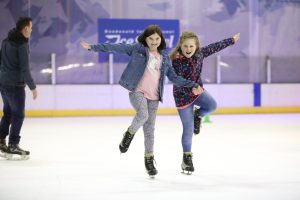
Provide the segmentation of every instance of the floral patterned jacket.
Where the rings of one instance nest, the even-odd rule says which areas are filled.
[[[203,88],[203,83],[201,79],[201,75],[203,64],[203,60],[207,57],[217,52],[218,52],[227,47],[234,44],[233,38],[229,38],[223,40],[219,42],[213,43],[198,50],[195,53],[191,58],[186,58],[185,56],[178,54],[172,61],[172,65],[177,75],[181,76],[186,79],[193,81],[197,83]],[[175,101],[177,107],[181,107],[192,103],[200,95],[194,95],[192,92],[192,88],[182,87],[178,87],[174,85],[173,88],[173,94]]]

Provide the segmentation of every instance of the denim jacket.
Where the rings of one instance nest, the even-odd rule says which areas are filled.
[[[123,72],[119,81],[119,84],[130,91],[135,91],[135,90],[143,75],[146,68],[149,57],[149,48],[144,46],[140,43],[126,44],[121,43],[117,44],[103,43],[99,43],[101,44],[91,45],[91,50],[97,52],[99,51],[104,52],[113,52],[126,54],[131,57],[124,71]],[[172,66],[167,53],[164,51],[161,52],[162,58],[162,63],[159,84],[159,99],[162,103],[163,96],[165,77],[166,75],[177,87],[187,87],[191,88],[193,87],[197,87],[200,85],[193,81],[184,79],[176,74]]]

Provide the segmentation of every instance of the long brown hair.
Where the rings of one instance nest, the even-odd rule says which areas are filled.
[[[195,39],[196,47],[196,52],[200,47],[200,42],[197,35],[195,35],[197,34],[193,32],[189,32],[187,31],[182,33],[178,42],[176,46],[171,52],[169,55],[170,59],[173,60],[176,56],[178,54],[182,54],[181,50],[181,46],[186,39]]]
[[[163,34],[159,26],[157,25],[149,25],[138,38],[138,41],[144,45],[146,47],[148,46],[146,42],[146,38],[156,33],[161,37],[161,42],[158,48],[157,47],[158,51],[164,50],[162,49],[166,49],[166,42]]]

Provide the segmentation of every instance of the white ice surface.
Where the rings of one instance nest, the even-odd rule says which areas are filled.
[[[27,118],[24,123],[22,134],[21,147],[31,151],[31,159],[26,161],[10,161],[0,158],[0,200],[145,200],[183,200],[300,200],[300,114],[283,114],[279,115],[211,115],[212,123],[205,123],[199,136],[194,137],[193,146],[195,172],[191,176],[181,174],[180,164],[182,159],[181,138],[181,124],[178,116],[157,116],[155,146],[155,159],[157,163],[158,174],[155,179],[150,179],[145,172],[143,156],[144,151],[142,129],[137,133],[127,153],[120,155],[118,145],[124,132],[132,120],[132,117],[97,117],[75,118]]]

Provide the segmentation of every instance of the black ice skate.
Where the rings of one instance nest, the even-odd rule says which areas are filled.
[[[155,159],[154,161],[154,156],[152,155],[145,155],[144,159],[145,161],[145,167],[149,176],[152,178],[154,178],[154,177],[157,173],[157,171],[154,165]]]
[[[200,130],[202,118],[199,116],[200,110],[199,108],[195,108],[194,115],[194,134],[196,135],[200,133]]]
[[[18,144],[9,144],[8,148],[7,157],[8,160],[25,160],[29,159],[30,152],[28,151],[26,151],[20,148]]]
[[[192,174],[193,171],[194,173],[194,168],[192,160],[192,153],[190,152],[188,153],[184,153],[183,156],[183,160],[181,165],[183,172],[181,173],[187,173],[188,175]]]
[[[2,157],[6,158],[8,151],[8,146],[6,144],[6,140],[4,139],[0,139],[0,157]]]
[[[127,152],[127,151],[134,136],[134,134],[132,134],[127,130],[124,135],[122,140],[119,146],[119,148],[122,154],[123,153]]]

